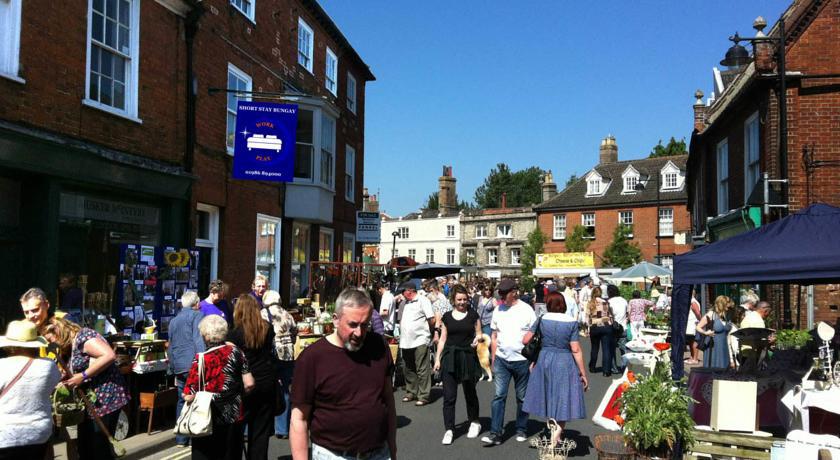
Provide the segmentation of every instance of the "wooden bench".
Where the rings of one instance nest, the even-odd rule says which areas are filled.
[[[702,430],[693,430],[697,442],[690,451],[686,452],[684,458],[688,459],[709,458],[707,457],[717,458],[721,457],[762,460],[769,460],[771,448],[774,442],[783,441],[785,439],[744,433],[720,432]]]

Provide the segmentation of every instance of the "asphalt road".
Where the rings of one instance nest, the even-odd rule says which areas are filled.
[[[483,381],[478,383],[478,392],[480,404],[480,420],[482,424],[482,434],[477,439],[467,439],[466,434],[468,426],[463,395],[460,391],[456,411],[457,424],[453,444],[447,446],[440,444],[444,432],[442,416],[442,388],[432,388],[432,403],[424,407],[416,407],[411,403],[404,403],[400,401],[404,393],[400,390],[396,391],[398,422],[398,458],[402,460],[457,459],[537,459],[537,450],[529,447],[527,442],[519,443],[514,438],[515,397],[512,382],[509,389],[505,423],[505,440],[501,446],[485,447],[480,439],[490,428],[490,403],[494,394],[494,383]],[[598,457],[593,444],[595,434],[607,432],[590,421],[611,380],[600,374],[590,375],[590,388],[585,398],[588,419],[569,422],[566,429],[566,437],[575,441],[578,446],[569,457],[594,459]],[[288,441],[272,438],[269,447],[269,459],[291,459]],[[185,449],[178,451],[172,449],[156,454],[153,458],[174,460],[189,457]],[[528,427],[529,436],[539,433],[544,426],[544,421],[530,420]],[[581,341],[586,363],[589,351],[589,340],[585,338]]]

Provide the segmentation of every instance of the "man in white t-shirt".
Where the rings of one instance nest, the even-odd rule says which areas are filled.
[[[503,303],[494,311],[491,323],[492,336],[491,343],[491,359],[494,373],[495,395],[491,405],[491,432],[482,438],[483,443],[490,445],[500,445],[502,436],[505,408],[510,381],[513,377],[517,400],[516,439],[520,443],[527,440],[526,432],[528,416],[522,409],[529,376],[529,362],[521,353],[523,346],[522,339],[536,320],[536,316],[532,308],[518,298],[519,290],[514,280],[505,278],[499,284],[497,289]]]
[[[377,282],[375,286],[380,296],[379,312],[383,322],[384,329],[387,334],[393,334],[396,322],[395,296],[391,293],[387,283],[381,282]]]
[[[431,303],[426,296],[419,295],[413,282],[407,281],[400,285],[402,292],[399,306],[400,314],[400,336],[399,347],[402,352],[406,384],[405,388],[406,394],[402,401],[407,402],[416,400],[416,406],[428,405],[431,385],[430,376],[431,365],[429,351],[429,345],[431,338],[431,329],[434,325],[435,317]]]

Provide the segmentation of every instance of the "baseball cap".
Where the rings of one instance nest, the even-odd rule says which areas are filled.
[[[514,280],[509,278],[505,278],[498,284],[497,289],[499,293],[503,295],[515,289],[518,289],[518,285]]]

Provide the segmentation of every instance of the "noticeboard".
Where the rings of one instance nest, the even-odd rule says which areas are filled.
[[[376,212],[357,211],[356,216],[356,241],[362,243],[379,243],[381,240],[381,222],[380,213]]]

